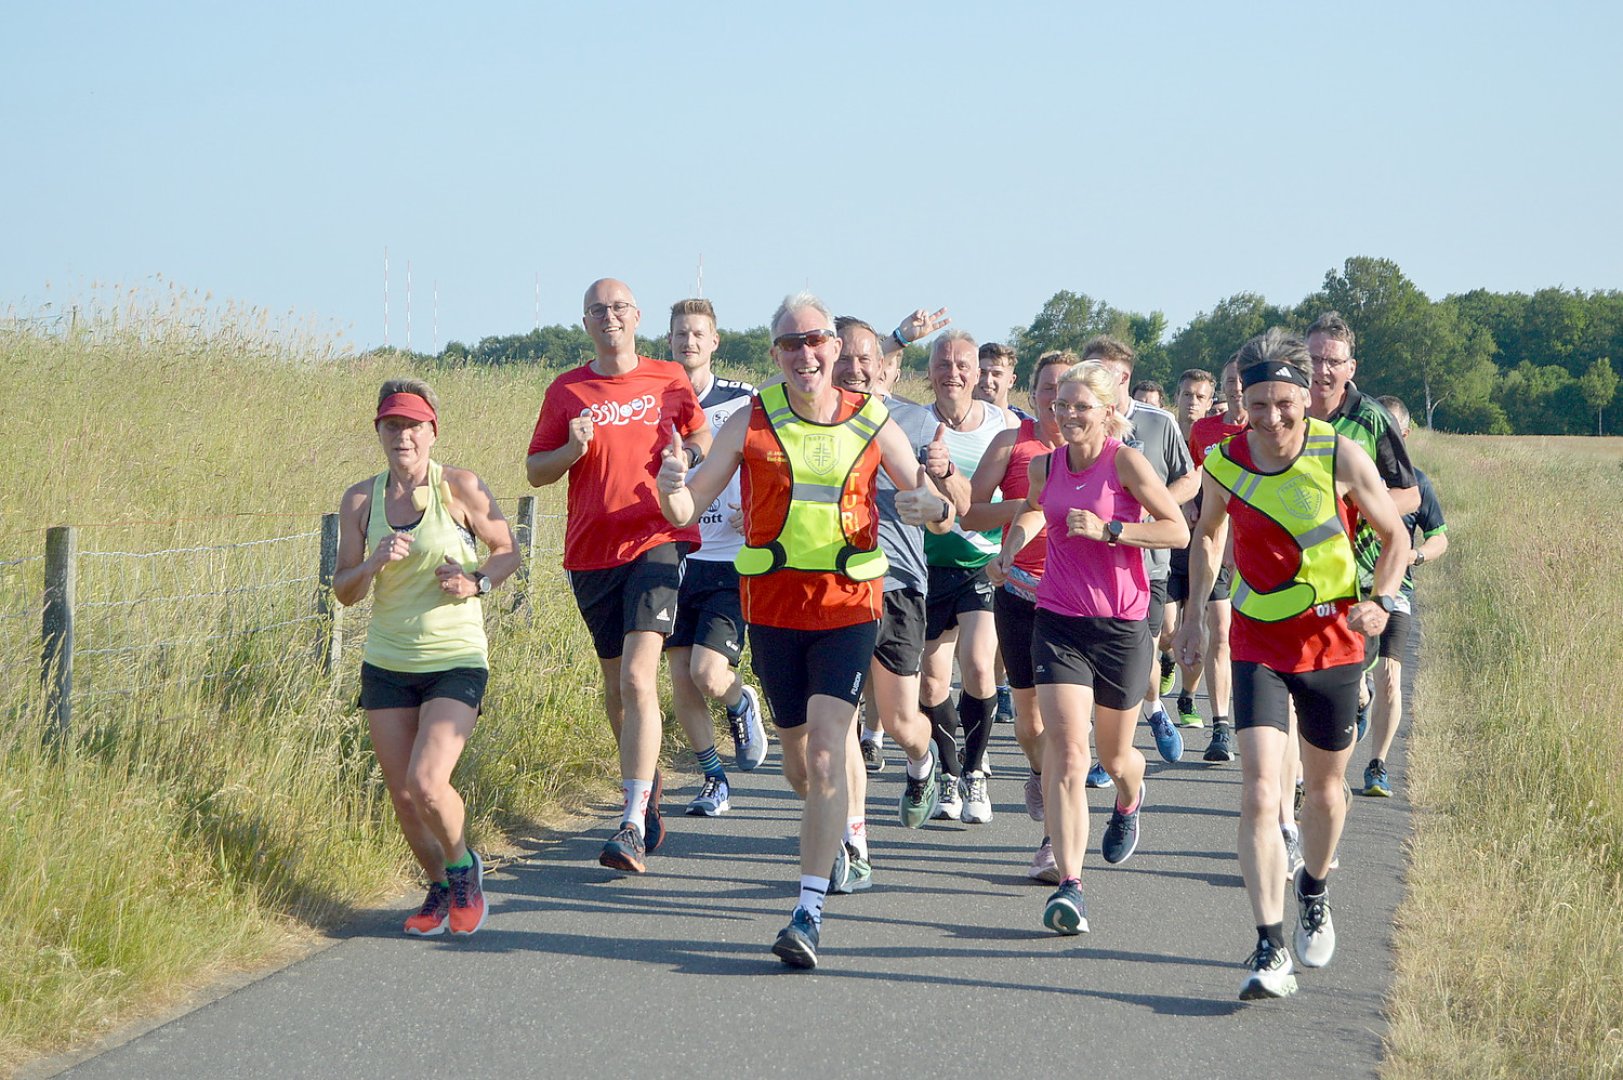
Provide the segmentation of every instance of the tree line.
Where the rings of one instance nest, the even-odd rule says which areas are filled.
[[[1292,306],[1275,305],[1256,293],[1240,293],[1222,300],[1170,335],[1163,313],[1126,311],[1086,295],[1063,290],[1052,295],[1028,326],[1012,328],[1005,340],[1017,349],[1021,380],[1044,350],[1078,347],[1090,337],[1104,332],[1133,344],[1140,357],[1134,378],[1159,380],[1170,392],[1183,369],[1200,368],[1216,373],[1243,341],[1274,324],[1302,330],[1324,310],[1339,310],[1357,332],[1358,384],[1371,392],[1402,396],[1418,420],[1444,431],[1495,434],[1603,434],[1606,410],[1615,398],[1619,381],[1611,357],[1623,358],[1623,292],[1546,288],[1533,293],[1497,293],[1481,289],[1433,301],[1390,260],[1359,256],[1326,273],[1322,286]],[[485,337],[472,346],[452,341],[436,356],[417,359],[448,364],[537,364],[562,370],[591,360],[593,349],[583,327],[551,325],[522,334]],[[761,326],[722,332],[716,362],[723,367],[763,373],[768,367],[769,330]],[[664,339],[638,337],[639,352],[665,357]],[[923,369],[927,351],[914,345],[904,353],[904,366]],[[644,325],[659,326],[657,314]]]

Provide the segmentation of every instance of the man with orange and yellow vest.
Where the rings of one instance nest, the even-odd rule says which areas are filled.
[[[1309,417],[1309,351],[1302,340],[1277,327],[1249,341],[1237,355],[1248,429],[1222,442],[1204,462],[1203,503],[1190,558],[1190,609],[1174,643],[1185,664],[1200,660],[1204,608],[1222,556],[1227,525],[1233,523],[1235,576],[1231,638],[1235,725],[1241,752],[1243,787],[1238,852],[1259,935],[1240,994],[1241,999],[1280,998],[1296,992],[1294,965],[1283,935],[1285,845],[1277,825],[1290,704],[1297,711],[1307,800],[1301,823],[1304,865],[1294,878],[1299,911],[1294,946],[1302,965],[1311,968],[1327,965],[1336,948],[1326,883],[1345,817],[1343,777],[1353,747],[1365,635],[1379,635],[1390,614],[1401,609],[1399,590],[1410,551],[1397,510],[1370,457],[1326,423]],[[1352,537],[1357,517],[1366,522],[1382,542],[1371,599],[1361,601]]]
[[[772,320],[772,355],[784,376],[725,422],[705,460],[690,479],[676,431],[656,480],[662,511],[673,525],[690,524],[740,470],[745,543],[736,560],[754,667],[780,733],[785,777],[806,802],[800,828],[800,895],[790,923],[779,933],[772,951],[791,967],[815,968],[825,898],[842,839],[848,804],[846,754],[877,636],[887,559],[877,540],[876,475],[881,465],[897,486],[896,506],[904,521],[942,528],[954,517],[954,506],[935,491],[908,440],[876,397],[839,389],[831,379],[841,349],[831,312],[816,297],[804,292],[785,299]]]

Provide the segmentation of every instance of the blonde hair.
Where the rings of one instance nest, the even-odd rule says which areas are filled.
[[[1069,368],[1058,380],[1056,389],[1068,384],[1080,384],[1091,392],[1100,403],[1108,407],[1106,422],[1106,434],[1121,439],[1132,431],[1132,424],[1117,408],[1117,396],[1118,381],[1115,375],[1101,363],[1095,360],[1088,360]]]
[[[437,396],[425,381],[415,378],[396,378],[385,381],[379,389],[377,405],[380,409],[384,401],[394,393],[409,393],[423,398],[436,413],[440,412]]]

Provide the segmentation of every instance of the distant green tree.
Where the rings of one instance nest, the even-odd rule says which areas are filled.
[[[1175,335],[1166,349],[1170,379],[1191,368],[1208,370],[1216,377],[1228,360],[1246,341],[1274,325],[1292,325],[1295,321],[1292,313],[1269,303],[1258,293],[1240,293],[1219,302],[1209,313],[1200,313]]]
[[[1166,328],[1165,316],[1159,311],[1144,315],[1119,310],[1083,294],[1062,290],[1048,300],[1029,326],[1012,332],[1011,341],[1017,352],[1016,380],[1024,386],[1036,360],[1042,353],[1056,349],[1080,350],[1087,340],[1100,334],[1108,334],[1131,345],[1140,358],[1134,373],[1145,378],[1164,379],[1168,361],[1161,340]]]
[[[1604,410],[1612,401],[1617,389],[1619,378],[1612,368],[1608,357],[1602,357],[1595,360],[1580,379],[1580,390],[1586,403],[1596,412],[1596,435],[1604,435],[1603,418]]]

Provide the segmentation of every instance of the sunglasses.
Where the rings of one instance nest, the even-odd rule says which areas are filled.
[[[816,348],[827,342],[837,339],[836,331],[825,329],[816,329],[801,333],[784,334],[774,339],[773,345],[781,351],[789,351],[805,348]]]

